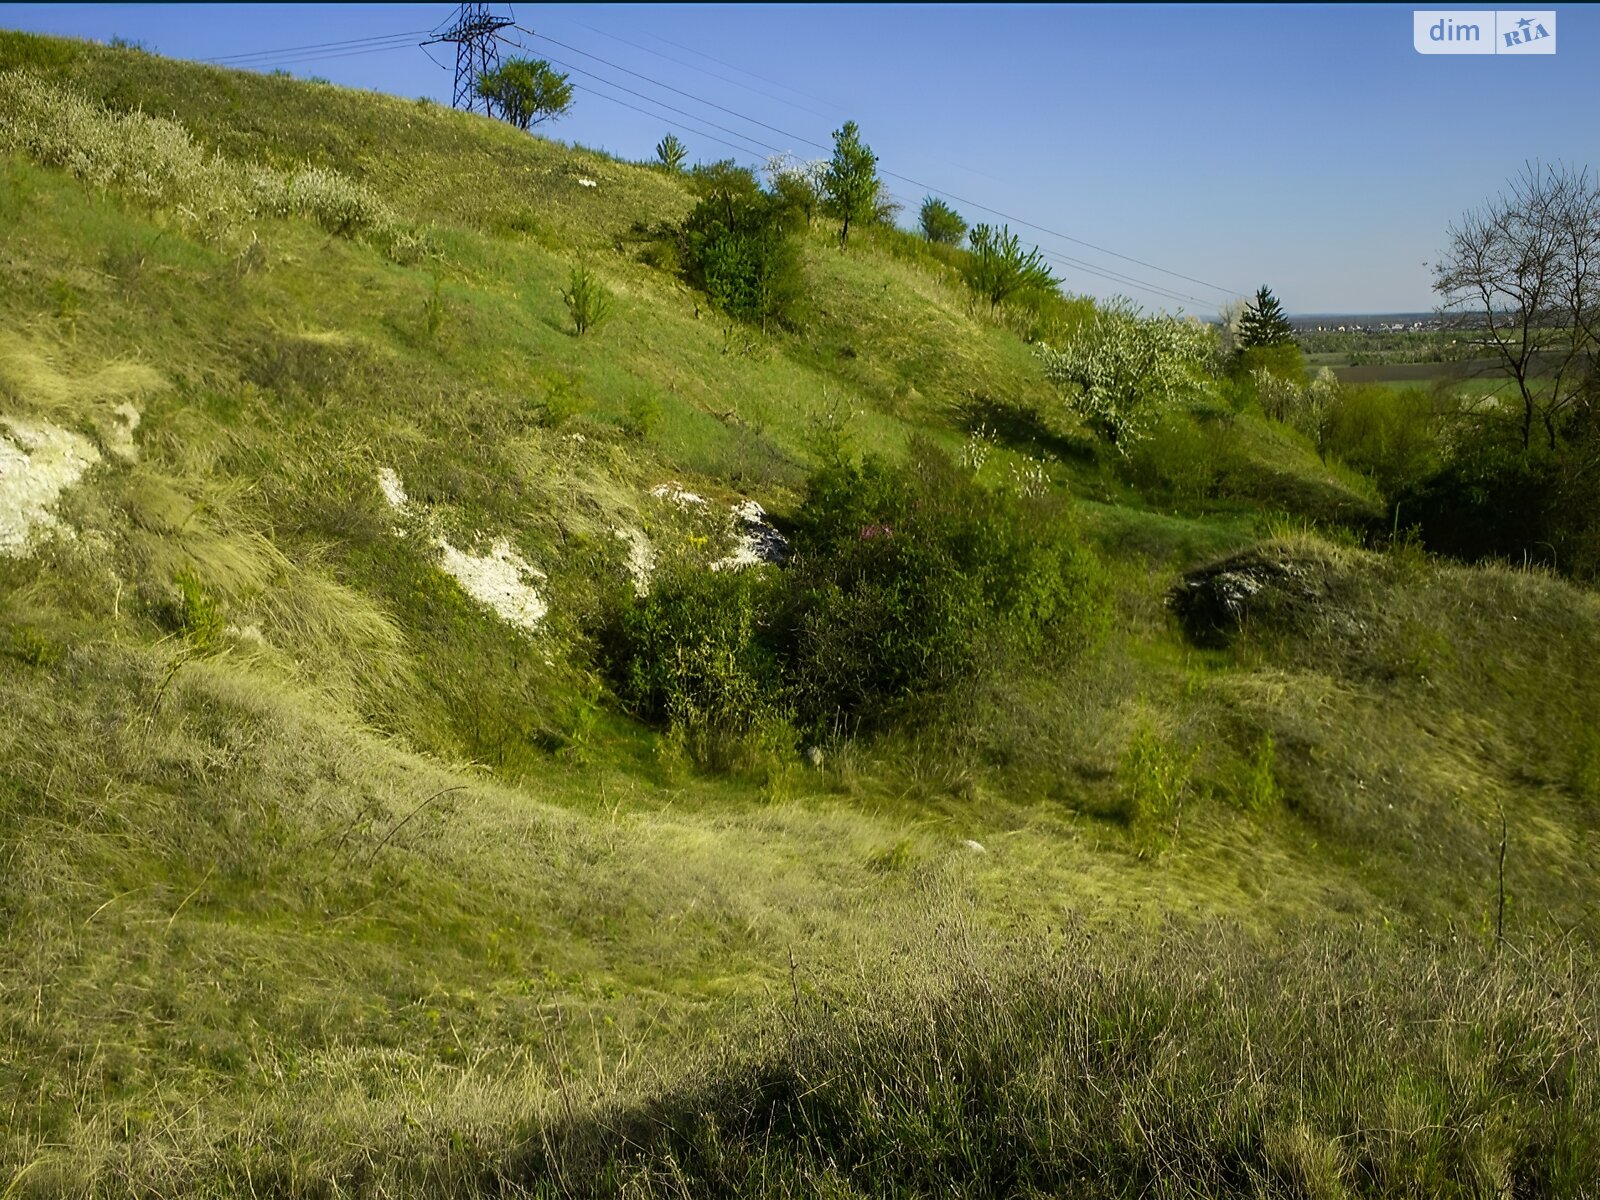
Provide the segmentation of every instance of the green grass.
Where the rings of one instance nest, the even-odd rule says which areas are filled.
[[[725,320],[648,258],[648,232],[692,206],[679,179],[432,105],[179,63],[125,49],[0,33],[0,69],[25,68],[117,111],[175,120],[232,178],[318,166],[366,188],[431,250],[417,259],[305,216],[248,215],[204,229],[173,208],[13,153],[0,159],[0,417],[50,422],[90,440],[102,458],[54,507],[70,530],[0,565],[0,1157],[0,1195],[266,1195],[935,1194],[1581,1195],[1594,1150],[1593,998],[1600,695],[1582,665],[1600,656],[1595,597],[1547,576],[1358,549],[1377,492],[1259,413],[1180,413],[1142,461],[1122,461],[1070,421],[1008,319],[971,305],[946,264],[889,233],[838,245],[820,224],[801,240],[810,301],[795,328],[764,336]],[[982,483],[1062,493],[1112,583],[1113,629],[1095,652],[1063,668],[999,659],[909,724],[744,775],[697,773],[665,734],[628,716],[597,670],[593,626],[631,588],[618,529],[644,530],[663,551],[715,552],[723,504],[750,496],[786,521],[829,438],[892,455],[920,436],[958,456],[983,428]],[[1261,594],[1245,629],[1218,648],[1193,645],[1166,604],[1186,572],[1251,548],[1285,557],[1314,588]],[[441,569],[434,538],[481,553],[499,540],[542,572],[551,615],[534,635],[504,624]],[[561,294],[581,261],[615,297],[606,323],[576,337]],[[1507,949],[1492,958],[1501,813],[1506,820]],[[669,480],[709,497],[703,514],[649,494]],[[379,490],[384,467],[404,482],[404,515]],[[116,409],[140,410],[130,455]],[[1164,949],[1132,944],[1177,919]]]

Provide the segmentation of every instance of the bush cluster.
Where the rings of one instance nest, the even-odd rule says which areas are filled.
[[[763,191],[751,171],[727,162],[695,168],[690,184],[701,198],[679,230],[679,256],[688,282],[706,293],[717,306],[730,315],[763,326],[789,323],[802,288],[798,251],[792,235],[801,216],[782,195]]]
[[[796,520],[791,565],[782,571],[710,572],[688,568],[659,576],[647,597],[629,598],[610,625],[608,660],[618,692],[639,714],[699,736],[712,729],[737,738],[784,721],[813,740],[886,727],[922,699],[949,697],[961,684],[985,673],[1060,664],[1101,634],[1106,620],[1105,587],[1099,564],[1078,540],[1060,501],[986,489],[940,451],[920,445],[907,462],[837,459],[815,472]]]
[[[903,701],[950,692],[958,683],[1005,663],[1058,661],[1094,637],[1103,618],[1099,572],[1056,501],[986,489],[945,455],[925,445],[916,447],[905,467],[874,459],[834,462],[816,473],[799,514],[789,624],[791,644],[790,678],[798,718],[806,728],[846,728],[888,720]]]

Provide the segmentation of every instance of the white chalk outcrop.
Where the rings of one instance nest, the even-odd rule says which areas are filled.
[[[733,505],[731,514],[737,527],[737,539],[734,552],[710,565],[712,570],[737,570],[764,564],[780,565],[788,560],[790,553],[789,543],[769,521],[762,506],[754,500],[746,500]]]
[[[26,554],[36,532],[43,530],[72,532],[52,511],[61,494],[102,459],[98,451],[85,437],[49,423],[0,417],[0,553],[17,558]]]
[[[549,610],[548,605],[533,583],[547,578],[544,572],[532,566],[513,550],[506,539],[495,541],[487,555],[473,555],[459,550],[441,537],[433,542],[441,550],[443,569],[455,578],[469,595],[492,610],[505,621],[529,632],[536,632]]]
[[[440,551],[442,569],[456,579],[466,593],[508,623],[530,633],[536,632],[549,612],[548,602],[537,586],[548,578],[545,573],[522,558],[504,537],[494,541],[487,554],[475,554],[459,549],[441,536],[434,535],[429,541]],[[389,507],[401,516],[426,520],[426,515],[411,502],[396,471],[385,466],[377,472],[378,485]],[[398,526],[395,532],[403,536],[405,529]]]

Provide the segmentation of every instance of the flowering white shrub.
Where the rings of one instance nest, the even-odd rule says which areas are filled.
[[[1038,351],[1046,377],[1064,389],[1066,404],[1121,452],[1145,436],[1160,410],[1199,390],[1213,352],[1214,331],[1198,323],[1167,316],[1145,316],[1134,303],[1120,297],[1098,307],[1059,352],[1043,345]]]
[[[426,236],[402,223],[373,190],[325,167],[308,167],[290,175],[258,167],[244,171],[200,146],[180,123],[140,112],[120,113],[104,108],[73,90],[57,87],[22,71],[0,72],[0,150],[20,153],[43,165],[65,169],[82,181],[148,207],[173,212],[191,229],[212,240],[226,240],[239,220],[256,215],[308,217],[336,236],[373,241],[401,261],[426,253]]]
[[[0,148],[22,153],[42,165],[65,169],[90,186],[112,191],[147,206],[173,209],[204,224],[213,214],[237,209],[239,193],[227,164],[219,156],[205,152],[178,123],[138,112],[114,113],[73,92],[53,86],[21,71],[0,72]]]
[[[1340,398],[1340,384],[1334,372],[1329,367],[1321,367],[1306,388],[1297,391],[1288,413],[1287,421],[1311,440],[1320,455],[1326,453],[1329,427]]]
[[[1301,387],[1294,381],[1286,378],[1264,367],[1257,367],[1251,373],[1256,389],[1258,401],[1264,413],[1276,421],[1287,421],[1293,408],[1297,405],[1301,395]]]
[[[313,219],[324,229],[339,236],[353,237],[391,225],[395,222],[386,207],[372,190],[326,167],[307,167],[290,176],[258,168],[251,173],[251,197],[255,211],[276,216],[304,216]]]
[[[800,181],[819,195],[830,162],[825,159],[801,160],[791,152],[786,151],[771,155],[764,164],[763,171],[770,185],[775,186],[784,178],[792,178]]]

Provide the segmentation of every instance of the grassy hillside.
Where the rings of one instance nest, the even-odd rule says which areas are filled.
[[[1257,411],[1183,410],[1130,462],[1071,419],[1023,339],[902,234],[872,230],[842,251],[823,222],[800,234],[807,300],[794,327],[767,335],[729,320],[653,260],[653,232],[693,207],[683,179],[422,103],[198,66],[86,44],[0,33],[0,1096],[2,1195],[1593,1195],[1600,717],[1600,600],[1544,573],[1453,565],[1360,536],[1381,513],[1374,486]],[[729,505],[755,499],[792,533],[816,470],[839,443],[899,459],[913,442],[954,456],[983,488],[1057,506],[1106,584],[1109,629],[1075,657],[1009,656],[876,730],[811,746],[809,736],[716,772],[623,702],[603,651],[608,620],[633,601],[640,549],[701,571],[736,545]],[[581,260],[616,294],[609,322],[575,337],[560,293]]]

